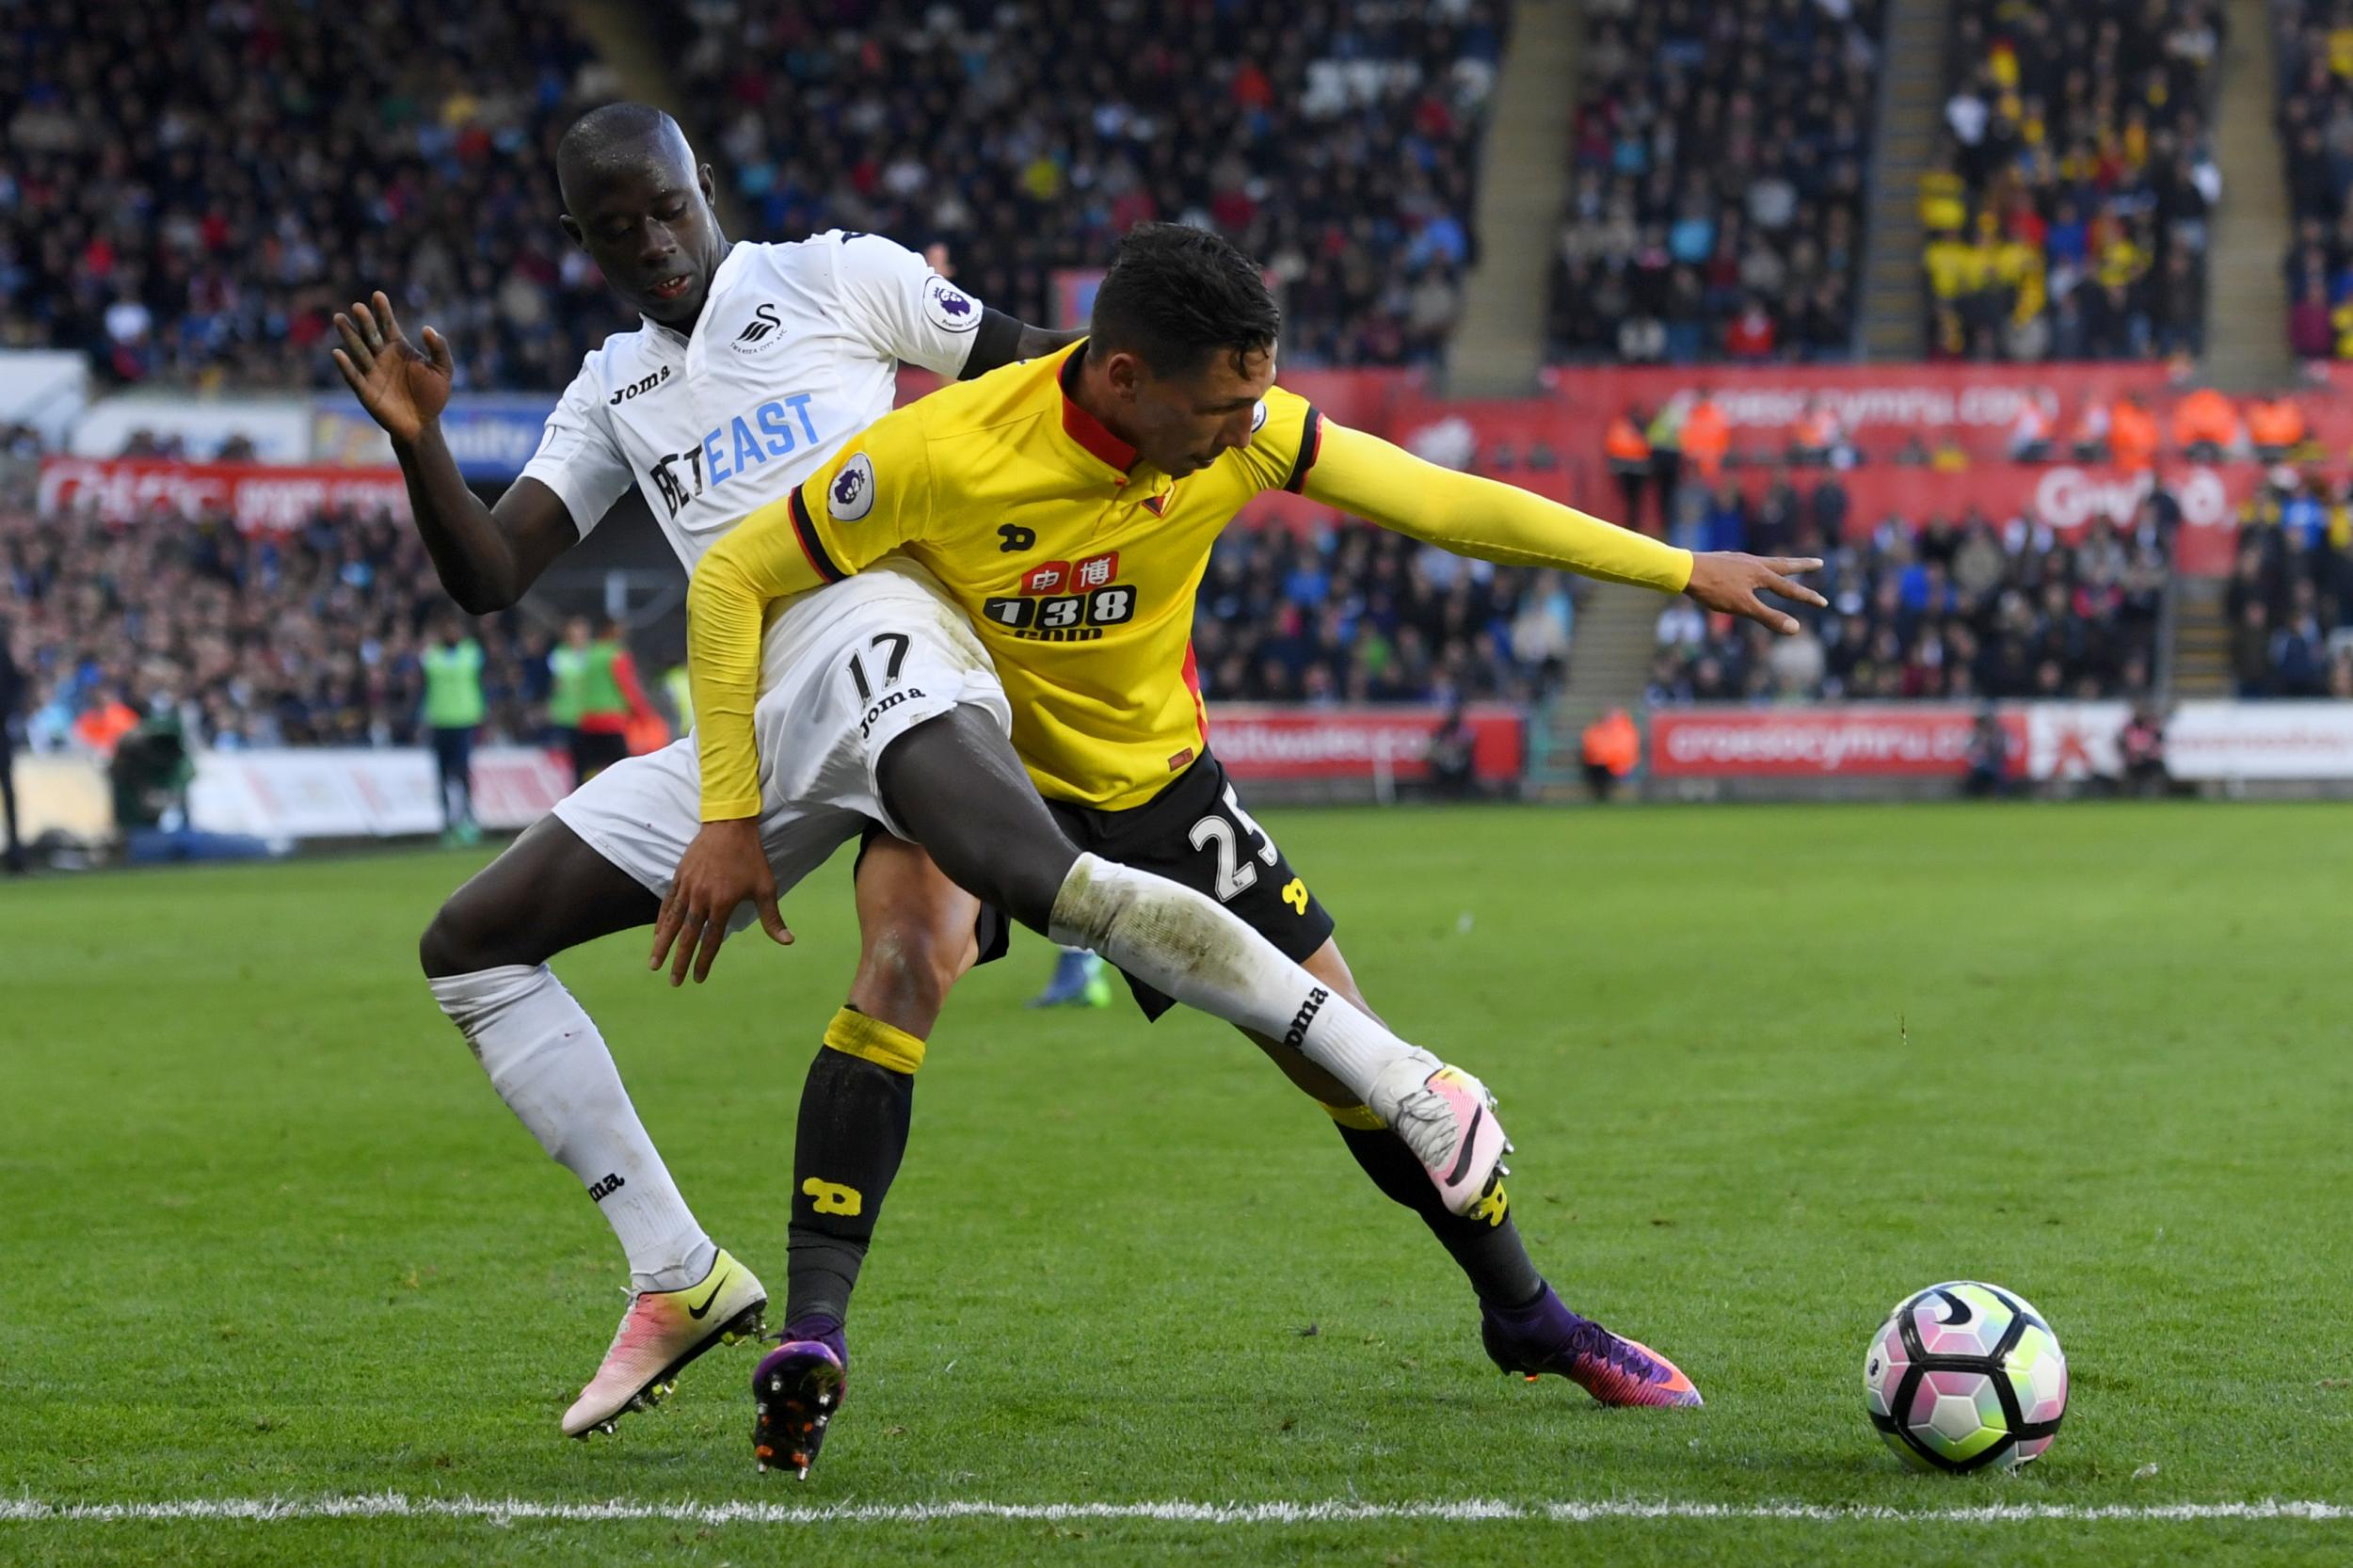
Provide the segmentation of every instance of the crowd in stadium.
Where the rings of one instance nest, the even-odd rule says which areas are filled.
[[[1993,438],[1965,441],[1957,426],[1913,426],[1857,433],[1831,397],[1809,398],[1784,430],[1734,430],[1714,390],[1702,385],[1654,408],[1627,404],[1602,430],[1602,456],[1620,485],[1619,520],[1640,526],[1649,508],[1671,511],[1686,507],[1731,470],[1781,466],[1844,471],[1880,463],[1959,472],[1991,460],[2020,464],[2096,463],[2137,475],[2169,458],[2200,462],[2315,463],[2327,456],[2302,405],[2292,392],[2235,398],[2210,384],[2177,386],[2162,407],[2142,391],[2082,397],[2071,405],[2047,387],[2019,401],[2015,417]],[[1680,483],[1688,477],[1704,482],[1696,491]]]
[[[2168,572],[2169,504],[2155,500],[2124,530],[2099,521],[2071,544],[2030,519],[1884,519],[1867,539],[1827,545],[1812,520],[1833,479],[1804,498],[1786,480],[1774,483],[1754,505],[1728,488],[1711,504],[1705,525],[1715,548],[1764,547],[1823,554],[1826,568],[1810,579],[1830,601],[1827,609],[1797,608],[1801,633],[1783,639],[1678,600],[1660,614],[1648,698],[1655,707],[1695,701],[2092,697],[2140,695],[2150,686]]]
[[[1946,154],[1921,183],[1931,353],[1982,360],[2139,359],[2201,351],[2210,213],[2222,194],[2210,125],[2225,25],[2220,0],[1960,0],[1952,15],[1953,91],[1944,109]]]
[[[744,233],[782,238],[837,226],[943,244],[972,292],[1029,320],[1052,320],[1055,270],[1101,266],[1118,234],[1154,216],[1215,223],[1264,260],[1288,289],[1287,356],[1298,362],[1393,365],[1432,360],[1455,318],[1471,249],[1476,155],[1509,13],[1497,0],[1376,8],[1320,0],[1271,16],[1176,0],[1007,7],[977,0],[848,0],[792,8],[708,0],[661,23]],[[165,4],[134,9],[36,0],[0,34],[0,90],[12,158],[0,175],[0,343],[83,346],[120,383],[322,384],[328,317],[362,278],[443,329],[473,387],[555,388],[620,317],[588,260],[557,230],[550,169],[562,126],[613,84],[554,0],[484,8],[433,0],[405,8],[399,30],[415,47],[386,48],[368,8]]]
[[[1846,356],[1850,346],[1865,178],[1883,7],[1881,0],[1589,0],[1581,89],[1572,133],[1572,179],[1554,271],[1547,333],[1555,358],[1631,361],[1760,360]]]
[[[148,713],[169,711],[197,744],[216,747],[423,744],[421,653],[433,637],[473,636],[484,649],[485,739],[556,742],[550,708],[554,627],[520,610],[461,622],[451,609],[413,529],[392,519],[323,515],[294,535],[243,535],[223,517],[112,527],[88,516],[39,520],[13,504],[0,505],[0,579],[12,619],[8,632],[29,686],[21,719],[32,748],[101,750]],[[1222,543],[1201,596],[1196,639],[1201,686],[1213,700],[1399,701],[1540,697],[1565,671],[1574,607],[1559,574],[1490,568],[1352,520],[1305,534],[1237,531]]]
[[[378,284],[446,332],[472,386],[561,387],[584,351],[623,320],[596,271],[556,228],[549,177],[555,140],[571,116],[610,86],[557,0],[488,6],[417,0],[389,23],[378,7],[213,4],[176,0],[128,8],[29,0],[0,27],[0,88],[9,154],[0,171],[0,344],[83,347],[113,382],[301,388],[332,380],[323,339],[357,278]]]
[[[994,306],[1033,321],[1053,321],[1056,270],[1100,268],[1119,236],[1140,221],[1175,218],[1218,226],[1261,261],[1286,288],[1286,362],[1350,365],[1416,363],[1433,360],[1460,309],[1460,280],[1471,256],[1476,158],[1511,8],[1493,0],[1376,7],[1316,0],[1273,8],[1177,0],[1054,0],[1021,8],[983,0],[857,0],[799,8],[704,0],[683,42],[681,75],[701,111],[727,185],[754,235],[787,236],[832,227],[889,232],[912,244],[946,243],[960,283]]]
[[[2288,340],[2295,352],[2304,359],[2353,358],[2353,16],[2336,0],[2275,0],[2276,58],[2281,92],[2279,129],[2294,228],[2285,265],[2289,302]]]
[[[1531,700],[1549,695],[1565,673],[1575,614],[1568,580],[1558,573],[1499,568],[1456,556],[1359,521],[1343,520],[1304,535],[1281,529],[1230,532],[1220,541],[1200,593],[1193,641],[1205,694],[1213,699],[1300,702]]]
[[[1282,17],[1215,0],[831,0],[801,8],[702,0],[656,22],[739,227],[759,235],[866,228],[940,247],[972,292],[1032,321],[1064,315],[1058,273],[1097,265],[1124,230],[1167,216],[1221,227],[1261,259],[1285,291],[1287,364],[1433,363],[1460,313],[1483,133],[1512,8],[1498,0],[1379,6],[1305,0]],[[556,230],[550,168],[563,125],[615,85],[555,0],[484,8],[424,0],[404,12],[422,51],[374,48],[368,8],[170,2],[128,12],[27,0],[0,33],[0,93],[12,156],[0,170],[0,345],[84,346],[108,383],[245,390],[324,384],[327,317],[366,278],[443,328],[465,387],[555,387],[622,316],[591,264]],[[1546,331],[1554,357],[1578,361],[1770,361],[1848,354],[1886,0],[1591,0]],[[1828,608],[1787,641],[1674,601],[1659,616],[1651,701],[2137,696],[2151,686],[2168,565],[2169,498],[2069,543],[2026,518],[1890,518],[1851,542],[1837,471],[1856,462],[1961,468],[1986,458],[1948,438],[1861,442],[1817,401],[1772,449],[1740,452],[1705,392],[1616,419],[1606,449],[1627,520],[1697,548],[1825,552]],[[1979,360],[2141,358],[2200,352],[2215,170],[2210,118],[2225,30],[2219,0],[1958,0],[1943,153],[1920,186],[1932,353]],[[384,518],[321,517],[292,536],[244,536],[219,517],[165,529],[34,518],[22,496],[0,502],[9,638],[30,682],[20,722],[35,747],[97,746],[145,712],[168,709],[205,745],[417,744],[424,643],[456,625],[412,530]],[[1237,530],[1220,545],[1202,587],[1195,638],[1200,684],[1211,699],[1306,702],[1546,698],[1564,677],[1577,605],[1565,578],[1464,561],[1337,519],[1303,532]],[[2227,600],[2236,687],[2246,696],[2353,695],[2353,505],[2318,482],[2281,481],[2252,505]],[[2353,354],[2353,0],[2275,0],[2282,138],[2295,220],[2288,334],[2302,355]],[[2293,396],[2233,399],[2196,387],[2178,396],[2032,402],[2002,444],[2012,460],[2094,460],[2143,472],[2164,456],[2300,463],[2318,456]],[[548,740],[552,626],[517,612],[478,621],[490,738]],[[0,457],[36,451],[28,430],[8,430]],[[1755,463],[1799,465],[1743,491]]]
[[[174,713],[193,742],[211,746],[419,744],[422,646],[437,623],[455,620],[414,531],[405,521],[321,515],[306,530],[284,536],[243,535],[223,518],[112,527],[86,516],[33,520],[18,507],[0,507],[0,576],[6,583],[18,660],[29,681],[22,720],[32,748],[109,750],[113,740],[152,712]],[[545,730],[551,634],[510,613],[471,624],[484,649],[490,735],[536,737]]]
[[[2300,479],[2270,486],[2250,506],[2238,535],[2236,565],[2225,596],[2234,687],[2241,697],[2353,697],[2353,484],[2340,488]]]

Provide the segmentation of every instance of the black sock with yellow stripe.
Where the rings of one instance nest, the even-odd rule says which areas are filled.
[[[1465,1273],[1482,1304],[1507,1310],[1527,1304],[1541,1293],[1545,1283],[1530,1258],[1510,1215],[1506,1191],[1499,1185],[1472,1215],[1456,1215],[1446,1208],[1434,1184],[1411,1148],[1365,1107],[1327,1107],[1346,1147],[1381,1192],[1417,1214]]]
[[[885,1198],[904,1157],[911,1121],[914,1073],[923,1058],[924,1043],[901,1030],[845,1007],[837,1014],[808,1071],[799,1108],[793,1160],[786,1322],[793,1325],[818,1317],[842,1323]]]

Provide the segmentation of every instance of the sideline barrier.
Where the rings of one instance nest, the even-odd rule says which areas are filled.
[[[41,516],[88,508],[109,522],[136,522],[158,514],[183,518],[212,512],[226,512],[244,532],[286,532],[308,525],[318,514],[347,509],[366,516],[382,510],[403,520],[409,516],[406,489],[398,470],[52,456],[41,459],[37,502]]]
[[[1367,705],[1322,708],[1236,703],[1218,705],[1209,711],[1210,748],[1236,778],[1249,781],[1359,780],[1378,783],[1383,777],[1410,782],[1427,779],[1429,744],[1446,718],[1442,708]],[[1464,719],[1472,735],[1473,776],[1486,784],[1503,784],[1518,779],[1526,761],[1525,723],[1519,710],[1500,703],[1467,705]]]
[[[1881,798],[1948,793],[1963,776],[1979,708],[1951,703],[1771,706],[1705,705],[1655,711],[1647,720],[1642,776],[1656,798],[1745,796]],[[200,752],[189,794],[190,826],[204,832],[300,840],[435,836],[442,827],[434,759],[420,748],[292,749]],[[1384,800],[1430,779],[1429,744],[1446,716],[1439,708],[1371,706],[1316,708],[1236,703],[1211,711],[1211,748],[1257,799],[1300,802]],[[2353,792],[2353,701],[2204,701],[2176,704],[2166,722],[2167,772],[2177,783],[2215,790]],[[2065,787],[2121,774],[2117,740],[2132,711],[2124,701],[1999,703],[1993,708],[2008,743],[2007,776],[2017,783]],[[111,796],[103,764],[84,756],[18,754],[20,824],[28,841],[53,830],[89,844],[113,836]],[[517,831],[542,817],[571,787],[565,759],[531,746],[493,745],[473,754],[474,805],[479,824],[494,831]],[[1526,715],[1504,704],[1466,708],[1475,782],[1489,798],[1513,798],[1530,761]]]
[[[421,748],[291,748],[279,750],[212,751],[200,754],[189,803],[191,824],[204,831],[298,839],[419,836],[438,833],[443,827],[437,773],[432,754]],[[551,753],[522,746],[483,746],[473,754],[472,776],[476,817],[482,827],[501,831],[519,829],[536,820],[570,789],[569,766]]]
[[[1966,771],[1970,739],[1980,709],[1967,704],[1860,704],[1756,707],[1707,705],[1654,711],[1650,718],[1646,759],[1651,777],[1660,780],[1903,780],[1960,778]],[[2191,784],[2353,783],[2353,702],[2194,700],[2174,704],[2165,722],[2167,770],[2174,780]],[[2123,701],[1997,703],[1993,708],[2009,741],[2009,776],[2040,784],[2118,776],[2122,769],[2117,741],[2133,709]]]

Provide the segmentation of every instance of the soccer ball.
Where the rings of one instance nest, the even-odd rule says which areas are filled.
[[[2067,1404],[2069,1383],[2064,1355],[2053,1331],[2031,1304],[1994,1286],[1966,1281],[1935,1285],[1901,1302],[1873,1336],[1865,1362],[1865,1384],[1871,1421],[1892,1448],[1914,1468],[1958,1473],[1996,1465],[2013,1469],[2040,1456],[2052,1443]]]

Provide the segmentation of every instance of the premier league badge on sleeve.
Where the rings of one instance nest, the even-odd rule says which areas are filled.
[[[983,312],[978,303],[943,278],[934,275],[925,283],[923,305],[924,312],[933,325],[947,332],[961,333],[976,329]]]
[[[836,475],[827,489],[829,514],[836,522],[850,523],[862,520],[872,511],[875,493],[875,480],[871,459],[861,451],[852,457]]]

